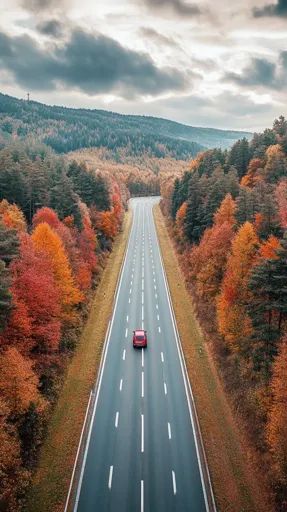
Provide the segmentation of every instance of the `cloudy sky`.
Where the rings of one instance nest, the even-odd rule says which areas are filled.
[[[192,0],[1,0],[0,41],[0,91],[23,99],[29,90],[32,99],[50,104],[58,104],[77,107],[100,108],[126,113],[136,113],[164,117],[196,126],[258,130],[272,125],[273,119],[280,114],[287,115],[287,0],[243,0],[236,2],[225,0],[206,0],[196,2]]]

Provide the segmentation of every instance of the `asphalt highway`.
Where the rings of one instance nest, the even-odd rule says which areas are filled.
[[[96,401],[77,490],[74,512],[204,512],[208,510],[205,486],[197,451],[197,442],[194,432],[178,346],[165,281],[152,211],[156,198],[138,198],[131,201],[133,212],[133,222],[127,251],[116,298],[104,360],[100,376]],[[132,331],[138,328],[147,329],[148,345],[147,349],[134,349],[132,345]]]

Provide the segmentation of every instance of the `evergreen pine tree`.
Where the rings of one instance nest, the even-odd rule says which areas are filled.
[[[278,257],[274,259],[267,259],[253,269],[249,284],[250,289],[253,294],[253,299],[249,309],[255,331],[256,342],[256,346],[254,350],[255,365],[258,367],[263,366],[268,376],[273,359],[277,352],[277,347],[278,341],[282,333],[284,323],[287,317],[287,232],[280,242],[280,247],[276,252]]]
[[[238,173],[239,179],[246,173],[248,165],[250,160],[250,154],[248,140],[244,137],[243,139],[237,141],[232,147],[228,155],[227,162],[228,165],[235,167]]]
[[[19,242],[16,230],[6,228],[4,225],[0,223],[0,260],[4,261],[5,265],[9,265],[14,258],[18,255]]]

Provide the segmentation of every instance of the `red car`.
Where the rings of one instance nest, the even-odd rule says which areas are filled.
[[[145,330],[134,330],[133,333],[133,347],[147,347],[147,334]]]

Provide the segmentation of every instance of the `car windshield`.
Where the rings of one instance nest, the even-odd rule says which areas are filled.
[[[144,341],[144,336],[142,335],[136,335],[136,339],[139,341]]]

